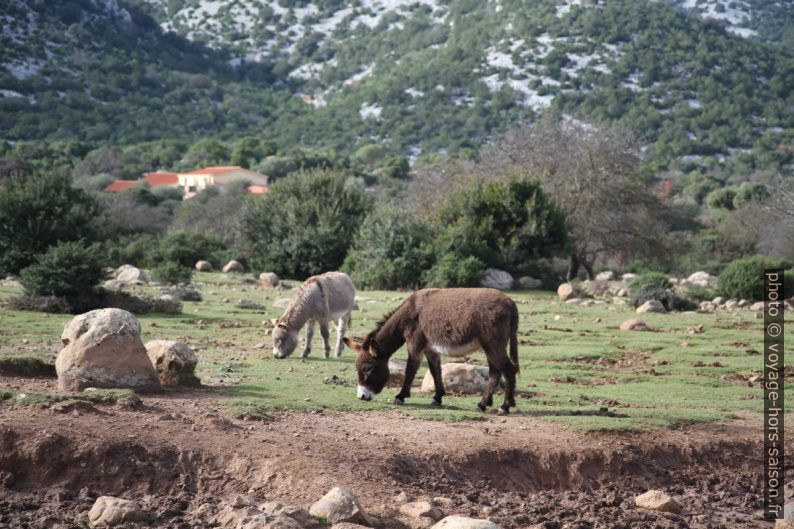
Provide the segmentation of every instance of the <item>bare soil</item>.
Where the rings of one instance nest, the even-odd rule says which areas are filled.
[[[259,501],[272,500],[307,507],[336,485],[349,488],[384,527],[405,527],[398,514],[399,502],[443,496],[452,501],[447,513],[487,518],[507,528],[537,526],[546,529],[627,528],[760,528],[773,526],[759,518],[762,505],[760,418],[744,418],[727,424],[699,425],[669,432],[585,434],[517,412],[506,418],[489,415],[485,421],[450,423],[419,420],[400,413],[283,413],[267,421],[227,418],[220,389],[201,387],[145,397],[141,410],[96,405],[61,406],[56,409],[0,403],[0,527],[87,528],[87,513],[96,497],[108,494],[138,501],[150,516],[147,526],[167,528],[212,527],[221,503],[240,493]],[[650,488],[660,488],[677,498],[683,507],[681,515],[645,511],[634,506],[634,497]],[[54,392],[53,380],[0,377],[0,387],[33,392]]]

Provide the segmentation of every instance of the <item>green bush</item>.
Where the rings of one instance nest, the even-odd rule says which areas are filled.
[[[362,222],[342,269],[349,273],[354,282],[359,288],[374,289],[410,289],[422,286],[422,274],[432,266],[435,260],[435,249],[432,242],[433,236],[430,226],[415,220],[407,212],[391,209],[375,210]]]
[[[94,238],[96,234],[92,222],[99,212],[96,202],[85,191],[73,187],[71,179],[64,174],[53,172],[10,177],[0,181],[0,273],[17,273],[34,262],[37,256],[58,242]]]
[[[106,264],[105,256],[98,245],[85,246],[82,242],[65,242],[52,247],[36,258],[36,263],[24,269],[20,272],[20,281],[28,294],[43,296],[62,296],[66,297],[78,295],[94,290],[99,283],[105,276],[104,268]]]
[[[784,260],[770,258],[762,256],[753,256],[738,259],[730,263],[720,275],[718,281],[717,290],[720,295],[727,298],[744,299],[755,301],[763,301],[764,269],[773,269],[778,268],[787,269],[784,274],[784,278],[794,279],[794,270],[787,270],[792,267],[790,262]],[[791,296],[794,291],[794,286],[789,281],[785,296]]]
[[[359,189],[345,187],[345,180],[351,175],[341,171],[316,170],[298,173],[277,181],[266,196],[247,201],[241,220],[240,249],[242,255],[247,255],[257,269],[270,270],[284,277],[301,278],[332,270],[337,270],[343,263],[357,228],[370,209],[370,199]]]
[[[568,242],[568,230],[563,211],[545,195],[537,182],[525,177],[518,177],[488,182],[476,182],[452,194],[443,204],[438,221],[439,235],[436,242],[439,251],[460,261],[473,256],[484,268],[493,267],[506,270],[514,274],[524,274],[536,269],[538,260],[565,253]],[[473,270],[475,261],[469,260],[467,265],[450,263],[441,266],[445,269],[450,265],[454,270],[460,266],[469,271]]]
[[[671,282],[665,274],[660,272],[646,272],[639,275],[630,282],[629,288],[631,293],[635,293],[643,287],[647,285],[652,285],[664,289],[672,288]]]
[[[160,264],[152,269],[152,273],[154,278],[159,281],[170,285],[189,284],[192,278],[194,269],[192,267],[184,266],[178,262],[168,261]]]
[[[462,257],[452,254],[444,254],[437,262],[424,276],[424,282],[426,286],[431,287],[443,288],[450,287],[473,287],[478,286],[480,281],[487,266],[480,260],[476,257],[472,256]]]
[[[147,256],[147,266],[156,266],[160,263],[177,263],[184,267],[193,268],[196,262],[200,260],[210,260],[216,268],[226,263],[221,261],[227,256],[228,248],[221,240],[215,237],[199,233],[183,231],[173,231],[164,236]]]

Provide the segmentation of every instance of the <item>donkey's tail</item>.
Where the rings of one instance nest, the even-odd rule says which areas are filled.
[[[515,304],[512,306],[510,326],[510,359],[516,369],[516,374],[520,373],[520,368],[518,354],[518,343],[517,334],[519,319],[518,310]]]

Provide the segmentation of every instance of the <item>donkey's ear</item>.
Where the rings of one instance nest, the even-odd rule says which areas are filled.
[[[278,321],[277,319],[268,319],[263,322],[264,327],[268,328],[272,328],[275,327]]]
[[[288,329],[287,323],[279,321],[276,323],[276,326],[281,328]]]
[[[364,350],[361,342],[352,338],[344,337],[343,341],[346,346],[352,350],[357,352],[361,352]]]
[[[374,338],[373,338],[369,341],[367,350],[370,355],[374,357],[378,357],[380,348],[378,341]]]

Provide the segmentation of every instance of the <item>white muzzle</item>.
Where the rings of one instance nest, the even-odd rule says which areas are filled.
[[[359,385],[357,388],[357,398],[362,399],[360,400],[370,401],[374,398],[375,394],[364,386]]]

